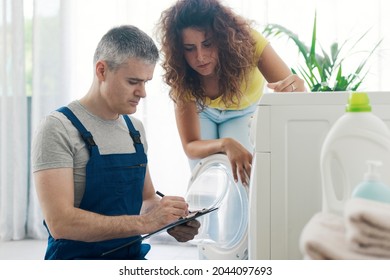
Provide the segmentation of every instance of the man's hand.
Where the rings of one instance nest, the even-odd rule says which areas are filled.
[[[192,220],[184,224],[180,225],[177,226],[168,230],[168,233],[172,236],[178,241],[181,242],[186,242],[193,239],[198,234],[198,230],[200,226],[201,225],[199,221],[195,220]]]

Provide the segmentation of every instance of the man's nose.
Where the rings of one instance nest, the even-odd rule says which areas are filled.
[[[136,95],[143,98],[146,97],[146,92],[145,83],[139,83],[141,84],[137,87],[136,91]]]

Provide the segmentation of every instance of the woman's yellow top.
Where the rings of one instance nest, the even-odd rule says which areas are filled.
[[[263,51],[267,44],[268,44],[268,40],[261,34],[257,31],[252,29],[252,35],[255,39],[256,43],[254,60],[256,64],[250,71],[247,78],[248,84],[243,78],[240,89],[243,94],[241,98],[239,104],[236,99],[234,103],[228,106],[227,107],[224,103],[221,96],[215,99],[211,99],[206,97],[205,105],[209,107],[218,109],[223,110],[239,110],[244,109],[258,102],[263,93],[263,89],[265,80],[263,76],[259,70],[257,64]]]

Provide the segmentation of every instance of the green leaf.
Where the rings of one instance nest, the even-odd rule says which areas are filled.
[[[283,26],[276,24],[267,24],[264,29],[263,34],[269,38],[286,36],[288,40],[292,40],[297,47],[299,53],[304,60],[304,64],[298,65],[298,71],[309,87],[311,91],[334,91],[357,90],[368,73],[367,70],[362,78],[361,73],[365,68],[368,62],[379,46],[383,39],[379,41],[364,59],[360,63],[353,73],[346,75],[342,75],[343,64],[347,63],[347,59],[352,53],[352,52],[368,33],[369,29],[361,35],[357,40],[352,42],[352,45],[347,52],[345,49],[350,39],[344,41],[341,45],[337,42],[331,43],[329,55],[317,40],[317,14],[315,11],[310,49],[303,41],[299,39],[298,35]],[[316,49],[317,43],[321,48],[321,52],[317,54]]]

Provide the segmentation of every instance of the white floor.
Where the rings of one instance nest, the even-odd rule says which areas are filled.
[[[152,245],[152,250],[147,254],[147,259],[154,260],[194,260],[198,259],[198,250],[196,246],[186,243],[179,243],[172,240],[167,236],[161,236],[153,240],[146,241]],[[27,240],[0,242],[0,260],[43,260],[46,247],[46,240],[37,240],[25,239]]]

